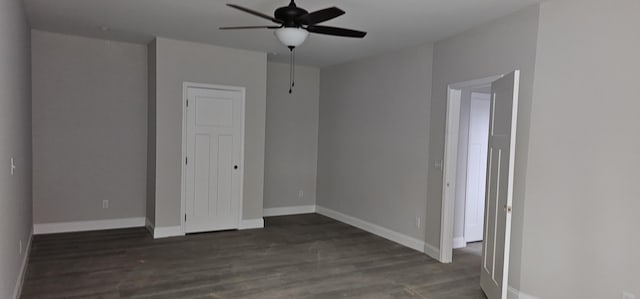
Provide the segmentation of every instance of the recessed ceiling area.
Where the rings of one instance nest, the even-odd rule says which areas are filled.
[[[147,43],[156,36],[269,53],[269,61],[288,61],[288,49],[278,42],[271,30],[263,29],[235,31],[220,31],[218,27],[244,25],[273,25],[270,22],[228,7],[226,3],[238,4],[271,15],[276,8],[287,5],[289,0],[62,0],[25,0],[29,20],[33,29],[106,39],[142,43]],[[539,2],[538,0],[405,0],[399,1],[377,0],[298,0],[296,5],[310,11],[336,6],[346,11],[345,15],[327,22],[322,25],[352,28],[369,32],[363,40],[312,34],[296,53],[296,60],[302,64],[323,67],[402,48],[436,41],[461,32]]]

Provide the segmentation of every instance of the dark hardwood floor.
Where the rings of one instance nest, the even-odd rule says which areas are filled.
[[[473,245],[468,249],[455,251],[453,264],[441,264],[425,255],[350,226],[316,214],[266,218],[266,228],[259,230],[233,231],[190,235],[185,237],[153,240],[144,228],[50,235],[40,235],[34,237],[27,275],[21,298],[457,298],[485,298],[479,287],[480,260],[479,245]]]

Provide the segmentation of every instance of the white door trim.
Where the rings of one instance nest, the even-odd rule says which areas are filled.
[[[455,206],[456,173],[460,116],[462,89],[473,87],[477,87],[490,86],[492,82],[503,77],[503,75],[498,75],[475,80],[467,81],[448,85],[447,107],[445,137],[445,145],[443,169],[442,201],[441,222],[440,249],[440,254],[439,261],[443,263],[451,263],[453,256],[453,234]]]
[[[241,96],[241,109],[242,119],[241,126],[240,147],[241,149],[239,165],[240,177],[240,199],[238,204],[239,206],[239,217],[237,221],[237,228],[241,227],[243,216],[243,206],[244,198],[243,194],[244,184],[244,175],[245,141],[246,105],[246,88],[242,87],[189,82],[183,82],[182,109],[182,125],[181,176],[181,191],[180,226],[182,234],[186,233],[185,227],[186,199],[186,165],[185,161],[187,152],[187,100],[188,96],[187,93],[189,88],[213,89],[218,90],[233,91],[240,92]]]

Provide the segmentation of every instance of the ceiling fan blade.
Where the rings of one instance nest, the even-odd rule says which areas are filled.
[[[223,30],[227,30],[246,29],[275,29],[282,28],[279,26],[233,26],[231,27],[221,27],[218,29]]]
[[[309,13],[301,16],[297,19],[301,24],[306,25],[313,25],[330,20],[345,14],[344,11],[336,7],[328,8]]]
[[[335,27],[325,26],[319,26],[311,25],[306,28],[309,32],[336,36],[347,37],[360,38],[364,38],[367,34],[367,32],[360,31],[349,29]]]
[[[249,9],[238,5],[232,4],[227,4],[227,6],[234,8],[253,15],[270,20],[276,23],[283,23],[283,22],[273,17],[266,14]]]

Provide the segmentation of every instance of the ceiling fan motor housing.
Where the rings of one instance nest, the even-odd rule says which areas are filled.
[[[220,29],[226,30],[235,29],[275,29],[280,32],[280,35],[290,35],[293,30],[301,30],[306,31],[301,33],[297,31],[297,35],[306,37],[307,32],[313,33],[344,37],[363,38],[366,36],[366,32],[350,29],[337,27],[318,25],[319,24],[336,18],[346,13],[337,7],[331,7],[315,11],[311,13],[304,9],[298,7],[293,0],[291,1],[288,6],[280,7],[275,11],[273,16],[234,4],[226,4],[229,6],[255,16],[272,21],[278,26],[249,26],[221,27]],[[286,43],[281,39],[284,44],[288,46],[293,46],[289,43]],[[289,34],[284,33],[289,31]]]
[[[296,20],[301,16],[308,14],[307,10],[297,7],[292,0],[289,6],[281,7],[276,10],[274,15],[276,19],[283,21],[284,27],[301,27],[301,24]]]

